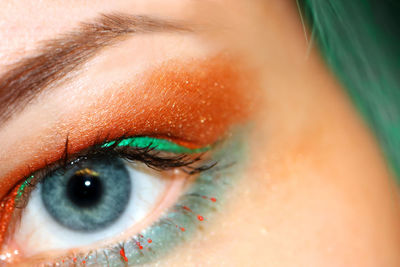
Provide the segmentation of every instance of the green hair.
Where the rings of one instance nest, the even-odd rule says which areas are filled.
[[[312,40],[316,41],[324,58],[345,88],[358,109],[374,132],[400,184],[400,39],[399,25],[400,9],[400,2],[394,0],[298,0],[298,4],[310,27]]]

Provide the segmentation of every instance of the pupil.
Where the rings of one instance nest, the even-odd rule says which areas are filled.
[[[77,172],[70,178],[67,184],[67,195],[72,202],[79,207],[86,208],[96,206],[100,201],[102,197],[103,193],[103,187],[101,182],[98,176],[92,175],[88,173]]]

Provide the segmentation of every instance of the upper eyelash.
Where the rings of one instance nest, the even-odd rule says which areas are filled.
[[[140,147],[118,146],[125,138],[116,139],[113,144],[108,146],[103,146],[107,141],[101,143],[90,147],[77,153],[69,154],[68,149],[69,140],[67,136],[65,143],[65,150],[61,159],[51,164],[46,164],[46,166],[28,176],[20,185],[24,184],[25,187],[20,198],[16,203],[16,208],[24,208],[27,203],[27,199],[25,196],[34,189],[36,185],[48,176],[52,172],[60,168],[67,168],[69,165],[74,164],[86,159],[91,159],[102,156],[116,156],[131,161],[138,161],[143,163],[150,168],[160,171],[168,170],[178,168],[182,168],[183,171],[189,175],[191,175],[205,171],[215,166],[218,162],[208,162],[195,166],[195,163],[200,162],[204,153],[201,153],[200,155],[193,158],[186,154],[162,153],[156,150],[157,148],[151,144],[146,147]]]
[[[141,147],[119,146],[119,144],[127,138],[121,138],[114,141],[113,145],[105,146],[102,144],[106,143],[110,143],[106,141],[98,145],[92,146],[82,152],[74,155],[74,160],[69,159],[70,157],[67,153],[67,149],[64,155],[64,161],[66,161],[65,167],[72,162],[75,162],[83,159],[94,158],[97,156],[116,156],[131,161],[139,161],[145,164],[149,167],[161,171],[176,168],[186,167],[187,168],[186,172],[191,174],[206,170],[214,166],[216,163],[200,166],[192,166],[197,162],[201,161],[204,153],[200,153],[199,156],[193,157],[185,153],[171,153],[158,151],[156,146],[151,143],[145,147]]]

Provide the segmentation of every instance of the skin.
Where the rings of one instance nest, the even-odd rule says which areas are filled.
[[[249,1],[191,1],[122,0],[118,1],[96,1],[89,5],[84,1],[42,1],[38,4],[31,1],[1,1],[0,6],[0,39],[0,71],[7,71],[8,65],[31,53],[40,41],[72,29],[80,22],[102,13],[118,11],[156,15],[166,18],[184,20],[198,27],[195,33],[187,35],[170,33],[136,36],[102,53],[85,65],[85,71],[49,93],[41,96],[25,110],[0,128],[0,174],[2,195],[13,184],[4,180],[26,163],[62,147],[62,141],[68,131],[73,123],[83,116],[89,120],[102,109],[101,100],[128,81],[136,85],[141,83],[149,69],[171,59],[176,60],[211,58],[223,51],[240,59],[243,79],[248,79],[247,87],[240,83],[242,96],[234,100],[238,103],[243,100],[251,107],[244,121],[252,126],[247,135],[249,153],[243,156],[247,163],[241,179],[229,195],[224,208],[197,236],[158,262],[162,266],[188,266],[192,265],[235,266],[400,266],[400,210],[398,190],[380,149],[371,132],[365,125],[345,93],[322,60],[315,47],[308,48],[295,1],[287,0]],[[181,139],[190,139],[187,133],[178,130]],[[139,86],[134,86],[130,92],[141,95]],[[241,119],[235,118],[229,124],[241,123]],[[36,140],[28,143],[22,140]]]

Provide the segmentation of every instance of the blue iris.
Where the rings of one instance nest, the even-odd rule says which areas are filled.
[[[72,230],[86,232],[92,232],[104,229],[114,223],[123,213],[126,208],[130,198],[132,188],[131,179],[123,161],[115,157],[107,157],[105,156],[82,160],[65,168],[61,168],[57,170],[44,179],[41,186],[41,198],[48,213],[60,224]]]

